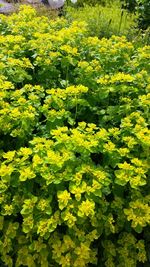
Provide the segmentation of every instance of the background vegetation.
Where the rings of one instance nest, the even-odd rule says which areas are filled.
[[[107,38],[113,35],[125,35],[129,38],[132,38],[134,30],[136,26],[136,20],[137,16],[133,13],[130,13],[126,10],[121,9],[121,5],[117,4],[119,3],[114,2],[113,4],[106,6],[95,5],[95,6],[84,5],[84,7],[80,8],[72,7],[68,7],[66,13],[66,17],[69,21],[73,20],[86,21],[88,25],[88,31],[90,36],[98,36],[99,38],[103,37],[107,37]],[[90,16],[86,15],[90,13]]]

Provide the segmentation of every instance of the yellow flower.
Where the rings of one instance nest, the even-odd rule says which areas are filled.
[[[89,186],[87,187],[87,191],[92,192],[90,193],[94,193],[97,189],[98,190],[102,188],[102,186],[98,181],[94,180],[92,182],[92,186],[91,187]],[[99,194],[100,196],[100,193]]]
[[[96,46],[100,44],[100,41],[98,37],[88,37],[87,40],[87,44],[92,46],[95,45]]]
[[[89,216],[93,216],[95,214],[94,207],[95,209],[95,204],[94,202],[87,199],[86,201],[82,201],[82,202],[79,207],[78,214],[79,217]]]
[[[71,201],[71,198],[70,193],[66,190],[62,191],[58,191],[57,194],[59,204],[59,208],[62,210],[65,206],[66,207],[69,201],[70,199]]]
[[[38,227],[37,234],[40,234],[40,236],[44,236],[48,231],[48,220],[40,220],[42,221],[38,222]]]
[[[124,142],[125,142],[128,147],[128,148],[132,149],[137,143],[137,141],[135,140],[136,139],[130,136],[126,136],[122,138]]]
[[[69,45],[64,45],[60,46],[60,49],[63,51],[68,52],[66,53],[74,55],[78,54],[77,48],[73,47],[72,47]]]
[[[142,227],[144,227],[148,224],[150,223],[150,208],[148,204],[146,203],[142,203],[142,201],[138,200],[137,200],[133,202],[130,202],[130,208],[126,209],[124,209],[124,212],[127,217],[128,221],[132,221],[132,227],[135,228],[139,225]]]
[[[13,108],[11,112],[11,114],[12,118],[17,119],[19,119],[17,118],[21,116],[21,113],[18,107],[14,108]]]
[[[71,267],[71,256],[68,252],[65,256],[61,256],[61,258],[60,263],[62,267]]]
[[[36,153],[33,157],[32,162],[33,160],[33,168],[35,168],[39,165],[43,163],[43,161]]]
[[[72,228],[75,224],[75,223],[77,220],[78,219],[74,216],[72,215],[74,214],[70,213],[69,209],[68,212],[67,210],[63,216],[63,220],[66,221],[67,221],[67,223],[68,227]]]
[[[138,167],[144,166],[143,165],[143,164],[142,160],[137,159],[139,158],[134,158],[130,160],[132,161],[131,162],[137,166]]]
[[[133,82],[135,80],[134,77],[129,74],[127,74],[119,72],[120,73],[118,73],[113,76],[111,76],[110,83],[121,82],[121,83],[124,82]]]
[[[146,253],[145,249],[144,240],[139,240],[137,244],[136,243],[136,247],[138,250],[138,258],[139,262],[143,262],[144,263],[147,259]]]
[[[134,170],[134,167],[130,164],[126,162],[118,164],[118,166],[119,168],[127,171],[131,171]]]
[[[99,50],[100,54],[102,52],[103,53],[107,52],[107,49],[105,47],[101,47]]]
[[[3,154],[3,158],[7,159],[7,161],[12,161],[15,155],[16,151],[8,151],[8,152]]]
[[[109,75],[105,75],[105,76],[98,79],[97,82],[98,83],[105,85],[109,84],[110,83],[110,79]]]
[[[9,165],[2,164],[0,168],[0,175],[3,179],[3,177],[11,176],[11,175],[14,170],[14,169],[13,165],[9,164]]]
[[[81,246],[76,248],[75,250],[75,254],[79,256],[81,260],[82,259],[86,259],[90,257],[90,247],[89,249],[88,244],[84,243],[81,243]]]
[[[87,188],[87,184],[84,182],[81,183],[79,187],[75,185],[71,185],[70,188],[70,192],[73,194],[75,194],[75,197],[77,201],[80,201],[81,197],[81,194],[85,192],[86,192]]]
[[[109,128],[108,131],[113,137],[117,138],[120,133],[120,132],[119,128]]]
[[[20,97],[18,100],[18,104],[21,105],[23,105],[27,102],[25,98],[24,97]]]
[[[104,144],[104,150],[110,153],[114,152],[115,150],[116,152],[116,148],[115,144],[110,141],[108,143]]]
[[[25,147],[21,147],[19,152],[18,153],[19,156],[22,156],[26,158],[30,156],[32,153],[32,149]]]
[[[82,85],[77,85],[79,86],[70,86],[66,88],[66,93],[69,94],[79,94],[88,92],[88,88]]]
[[[49,208],[49,201],[45,199],[40,199],[40,200],[37,206],[39,210],[40,209],[42,211],[44,211],[48,206]]]
[[[121,156],[124,157],[128,155],[130,151],[128,148],[119,148],[118,151]]]
[[[105,140],[104,141],[108,139],[108,133],[106,129],[102,128],[96,133],[96,137],[99,139]]]
[[[89,66],[89,62],[85,61],[79,61],[78,63],[78,67],[84,68],[83,69],[88,67]]]
[[[8,204],[4,205],[3,209],[4,207],[4,210],[3,214],[6,215],[12,215],[13,213],[13,206],[11,205],[6,205]]]
[[[35,174],[31,168],[32,167],[24,167],[24,169],[20,170],[20,175],[19,180],[22,181],[22,182],[28,180],[26,179],[31,179],[35,178],[36,175]]]
[[[121,128],[129,128],[133,126],[133,123],[131,123],[131,119],[129,117],[125,117],[127,118],[122,119],[121,124]]]

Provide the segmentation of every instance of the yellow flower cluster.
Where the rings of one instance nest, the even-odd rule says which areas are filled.
[[[105,76],[98,79],[97,82],[98,83],[106,85],[107,84],[111,84],[119,82],[120,83],[129,83],[134,81],[134,77],[129,74],[123,73],[118,73],[113,76],[105,75]]]
[[[140,232],[142,229],[142,227],[144,227],[148,224],[150,224],[150,208],[148,204],[146,203],[141,203],[143,202],[139,200],[135,200],[137,201],[131,202],[129,203],[129,207],[128,209],[124,209],[124,213],[126,214],[128,221],[132,221],[132,226],[133,228],[140,227],[139,230]]]

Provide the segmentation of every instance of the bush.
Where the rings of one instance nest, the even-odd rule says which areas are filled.
[[[0,249],[1,259],[8,267],[17,266],[42,266],[83,267],[96,265],[100,266],[135,267],[141,263],[143,267],[145,262],[150,263],[149,245],[150,205],[148,170],[148,162],[150,141],[148,128],[150,96],[150,84],[148,59],[150,55],[150,47],[146,46],[136,49],[133,44],[127,41],[125,37],[114,37],[100,40],[96,37],[87,37],[86,27],[84,23],[74,22],[70,24],[64,19],[50,21],[46,18],[37,16],[35,10],[29,7],[21,7],[20,13],[7,17],[1,14],[0,19],[1,40],[0,87],[0,162],[0,212]]]
[[[134,12],[138,12],[138,20],[137,18],[138,23],[138,27],[143,30],[146,30],[149,26],[150,28],[150,1],[148,0],[121,0],[122,4],[123,7],[128,9],[129,11]]]
[[[67,8],[66,17],[69,21],[72,20],[85,20],[88,25],[88,31],[90,36],[106,37],[110,37],[113,35],[122,35],[131,36],[132,29],[136,26],[135,22],[136,16],[137,15],[129,13],[125,10],[124,10],[120,8],[122,7],[115,2],[110,6],[103,6],[99,5],[93,6],[84,5],[84,7],[82,8],[69,7]]]
[[[150,28],[150,1],[148,0],[136,0],[138,5],[137,4],[137,8],[139,15],[138,21],[139,27],[140,28],[144,30],[148,28],[149,26]]]
[[[149,26],[150,28],[150,1],[148,0],[126,0],[124,1],[123,2],[123,7],[125,7],[131,11],[133,12],[137,11],[138,13],[138,27],[141,29],[146,30]]]
[[[136,0],[121,0],[121,2],[124,8],[127,8],[130,12],[134,12],[136,10],[137,2]]]

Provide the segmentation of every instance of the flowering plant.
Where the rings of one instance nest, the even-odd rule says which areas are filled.
[[[19,13],[8,16],[0,15],[1,24],[0,55],[0,182],[0,250],[1,261],[9,267],[15,266],[42,267],[58,266],[67,267],[86,267],[91,265],[121,267],[143,265],[149,258],[150,196],[149,192],[150,182],[148,177],[149,167],[148,163],[150,142],[149,119],[150,89],[149,66],[147,62],[150,56],[150,46],[138,48],[123,37],[112,36],[109,40],[104,38],[100,40],[96,37],[87,37],[87,29],[84,22],[74,22],[69,24],[66,20],[57,18],[54,22],[45,17],[38,17],[35,10],[28,6],[22,6]]]

